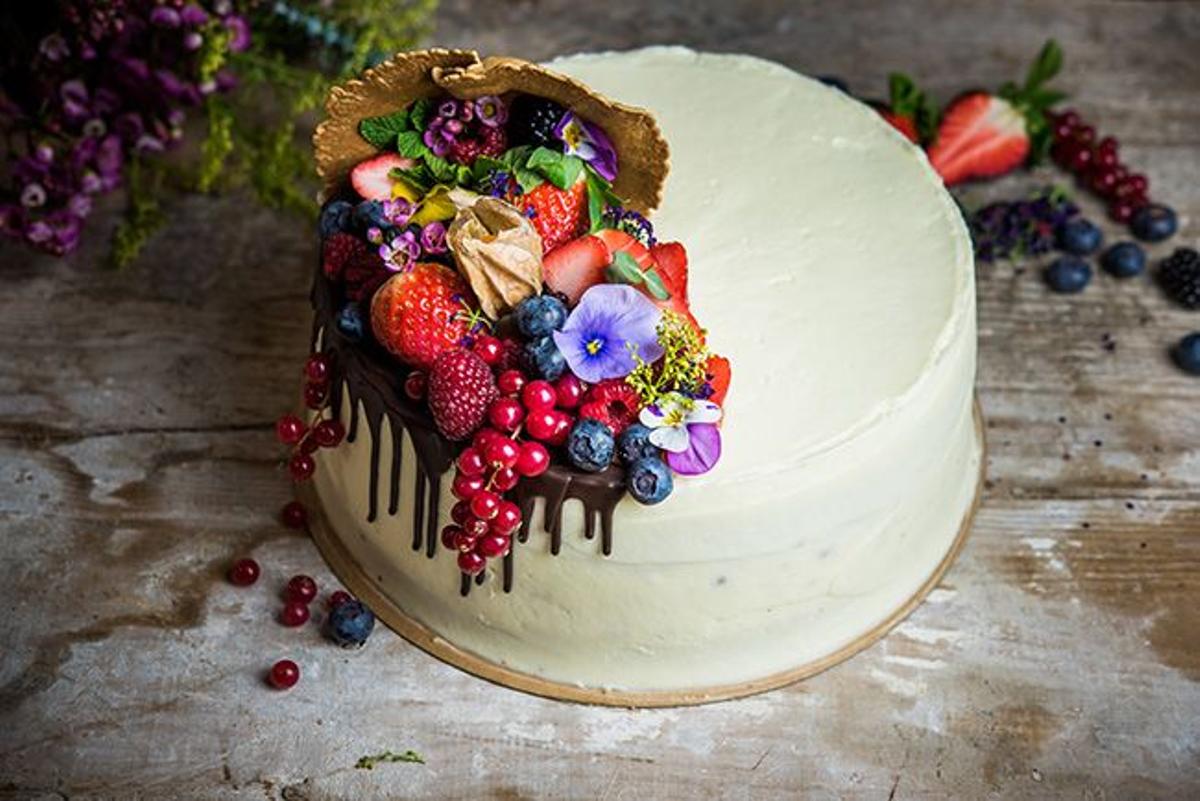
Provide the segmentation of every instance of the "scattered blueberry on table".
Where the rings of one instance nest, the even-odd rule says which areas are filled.
[[[1069,294],[1081,292],[1091,280],[1092,270],[1089,264],[1084,260],[1075,256],[1068,255],[1058,258],[1047,267],[1044,274],[1045,280],[1052,290],[1056,292]]]

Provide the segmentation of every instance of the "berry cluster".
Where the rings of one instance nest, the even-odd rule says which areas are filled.
[[[296,482],[308,481],[317,469],[313,454],[320,448],[333,448],[340,444],[346,432],[340,420],[322,419],[309,428],[297,415],[285,414],[276,421],[276,436],[281,443],[293,448],[288,464],[289,473]],[[330,391],[330,366],[327,358],[321,354],[312,354],[304,366],[305,383],[304,396],[306,406],[311,410],[320,411],[325,407]]]
[[[1117,222],[1129,223],[1137,210],[1150,204],[1148,196],[1149,182],[1145,175],[1131,172],[1119,159],[1119,142],[1111,136],[1098,139],[1096,129],[1083,121],[1077,112],[1069,110],[1061,113],[1049,115],[1053,139],[1051,154],[1056,163],[1075,174],[1080,184],[1089,188],[1107,202],[1110,216]]]
[[[1064,192],[1053,187],[1048,187],[1035,193],[1028,200],[1002,201],[987,205],[971,215],[969,224],[977,256],[980,260],[989,262],[999,259],[1019,258],[1048,253],[1055,247],[1057,228],[1078,216],[1079,209]]]

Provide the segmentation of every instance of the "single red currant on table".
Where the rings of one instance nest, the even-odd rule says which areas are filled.
[[[293,627],[301,626],[309,620],[310,616],[310,612],[306,603],[291,601],[286,603],[280,613],[279,620],[284,626]]]
[[[269,671],[268,678],[269,683],[274,687],[281,690],[289,689],[297,683],[300,677],[300,671],[298,665],[292,660],[283,659],[276,662]]]
[[[307,522],[307,511],[303,504],[298,501],[293,500],[285,504],[282,509],[280,514],[281,520],[285,526],[294,529],[303,529]]]
[[[284,595],[285,600],[295,603],[309,604],[315,599],[318,593],[318,588],[315,580],[306,575],[296,575],[290,579],[285,588]]]
[[[328,596],[327,603],[327,607],[330,611],[347,602],[353,600],[353,596],[349,593],[343,590],[338,590],[333,592]]]
[[[261,572],[260,567],[255,560],[248,558],[244,558],[236,561],[231,567],[228,573],[228,580],[233,584],[237,586],[248,586],[254,584],[260,576]]]
[[[300,442],[307,430],[305,424],[296,415],[286,414],[279,418],[276,424],[276,436],[281,443],[287,445],[294,445]]]

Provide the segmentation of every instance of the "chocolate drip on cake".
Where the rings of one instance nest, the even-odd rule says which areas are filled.
[[[314,350],[321,350],[329,359],[331,375],[330,411],[334,418],[343,419],[343,405],[349,403],[346,441],[356,441],[361,416],[371,438],[367,522],[375,522],[378,518],[382,423],[386,417],[392,436],[387,512],[393,518],[399,511],[403,435],[408,434],[415,454],[413,486],[412,550],[432,558],[436,555],[440,529],[439,506],[442,475],[451,469],[460,444],[448,441],[437,431],[427,410],[403,393],[404,369],[369,337],[355,344],[341,335],[336,326],[338,289],[318,271],[311,294],[315,313],[312,341]],[[502,559],[503,591],[512,591],[515,575],[515,544],[528,542],[534,508],[539,497],[544,502],[544,529],[550,534],[550,553],[557,555],[562,547],[562,511],[568,499],[583,503],[586,539],[594,539],[598,520],[603,555],[611,555],[613,543],[613,510],[624,494],[624,470],[617,465],[595,474],[578,472],[563,464],[555,464],[537,478],[523,478],[516,488],[515,497],[524,518],[512,550]],[[485,572],[474,578],[464,574],[460,582],[460,594],[467,596],[473,584],[483,584]]]

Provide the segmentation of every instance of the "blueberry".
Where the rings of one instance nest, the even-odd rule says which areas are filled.
[[[347,339],[353,342],[358,342],[363,338],[365,331],[364,322],[360,306],[356,303],[347,303],[338,313],[336,319],[337,330]]]
[[[375,616],[361,601],[351,600],[340,604],[329,613],[327,624],[328,636],[337,644],[344,648],[360,647],[365,644],[375,625]]]
[[[667,498],[673,490],[673,478],[670,470],[662,460],[656,456],[642,458],[631,465],[627,470],[626,483],[629,494],[640,503],[650,505],[659,503]]]
[[[1177,218],[1175,212],[1167,206],[1156,204],[1151,204],[1142,207],[1135,211],[1130,223],[1133,234],[1139,239],[1149,242],[1160,242],[1172,236],[1177,231]]]
[[[567,310],[563,303],[553,296],[541,295],[525,299],[515,309],[516,324],[521,333],[528,338],[534,339],[546,336],[562,328],[567,318]]]
[[[1106,250],[1101,259],[1101,264],[1108,273],[1119,278],[1128,278],[1142,273],[1145,267],[1146,259],[1145,253],[1141,247],[1134,242],[1124,241],[1113,245]]]
[[[354,223],[364,230],[370,227],[388,228],[391,224],[384,212],[383,205],[380,201],[370,200],[364,200],[356,205],[353,212]]]
[[[589,418],[580,418],[572,428],[568,436],[566,448],[568,457],[573,466],[587,472],[599,472],[609,466],[614,455],[615,445],[612,431],[605,423]]]
[[[328,238],[335,233],[347,231],[351,223],[351,218],[354,208],[351,203],[343,200],[333,200],[325,205],[320,213],[319,224],[319,231],[322,238]]]
[[[643,458],[658,456],[658,448],[648,441],[651,429],[639,423],[634,423],[625,429],[618,438],[617,443],[618,453],[623,463],[630,465]]]
[[[1082,259],[1071,256],[1065,256],[1059,258],[1049,265],[1044,274],[1045,279],[1053,291],[1061,293],[1076,293],[1082,291],[1091,280],[1092,272],[1090,265]]]
[[[1200,375],[1200,332],[1194,332],[1183,337],[1180,341],[1172,350],[1172,355],[1175,362],[1182,370],[1193,375]]]
[[[566,367],[565,359],[550,336],[543,336],[525,344],[524,353],[527,361],[534,370],[542,378],[552,381],[561,376]]]
[[[1060,249],[1075,255],[1088,255],[1100,247],[1103,237],[1101,230],[1094,223],[1082,218],[1077,218],[1067,221],[1058,226],[1056,233],[1057,242]]]

